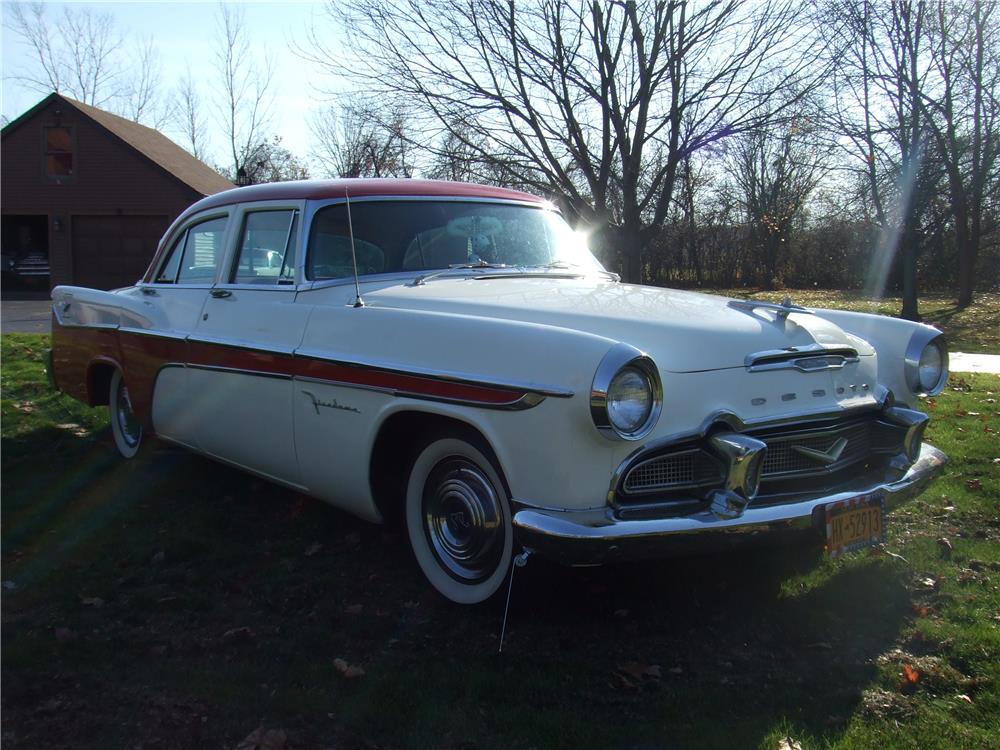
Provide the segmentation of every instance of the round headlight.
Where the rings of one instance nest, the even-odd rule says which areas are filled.
[[[932,342],[923,349],[918,366],[918,376],[920,388],[923,392],[930,392],[936,389],[942,378],[944,366],[944,357],[940,348],[936,342]]]
[[[653,407],[653,390],[647,375],[638,369],[630,366],[622,369],[613,378],[608,388],[607,403],[608,417],[613,427],[622,434],[634,434],[644,426],[648,419]]]
[[[906,382],[911,391],[917,395],[937,395],[943,389],[948,376],[948,353],[944,338],[937,330],[922,325],[912,335],[905,354],[905,368]]]
[[[658,369],[653,361],[645,354],[631,345],[617,343],[608,351],[598,366],[591,389],[590,410],[595,427],[608,439],[638,441],[648,435],[657,423],[662,407],[663,391]]]

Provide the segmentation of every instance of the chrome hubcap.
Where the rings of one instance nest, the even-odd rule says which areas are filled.
[[[503,554],[504,530],[500,501],[488,477],[474,464],[464,459],[455,458],[443,461],[432,471],[425,486],[423,504],[425,532],[436,557],[451,576],[464,583],[474,583],[489,577],[495,570]]]
[[[118,386],[117,399],[117,421],[120,432],[126,443],[132,447],[136,446],[141,438],[141,426],[135,416],[130,400],[127,388],[123,381]]]

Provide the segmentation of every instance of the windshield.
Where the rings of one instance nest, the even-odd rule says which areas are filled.
[[[584,236],[573,231],[558,213],[538,207],[520,205],[454,201],[397,201],[360,201],[351,203],[351,215],[359,275],[445,269],[454,266],[495,266],[515,268],[564,267],[583,272],[599,272],[604,269],[587,248]],[[308,279],[330,279],[354,276],[346,203],[338,203],[320,209],[314,217],[310,233],[306,273]]]

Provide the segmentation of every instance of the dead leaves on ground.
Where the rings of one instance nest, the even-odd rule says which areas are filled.
[[[356,679],[365,676],[365,670],[361,667],[357,665],[352,665],[342,658],[336,658],[333,662],[334,668],[346,679]]]
[[[245,738],[236,746],[235,750],[285,750],[289,747],[286,733],[282,730],[278,729],[266,729],[262,727],[258,727]]]
[[[645,665],[638,662],[628,662],[618,665],[612,673],[610,685],[613,689],[625,692],[636,692],[643,688],[653,688],[657,686],[662,676],[660,665]]]

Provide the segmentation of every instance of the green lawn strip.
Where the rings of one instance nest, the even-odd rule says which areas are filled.
[[[952,295],[931,293],[920,296],[919,311],[923,322],[936,326],[946,334],[951,351],[1000,354],[1000,292],[979,292],[972,305],[962,310],[957,309]],[[794,289],[774,291],[760,291],[748,289],[719,289],[710,292],[732,297],[781,302],[787,295],[796,304],[811,307],[846,310],[896,316],[902,308],[902,299],[897,297],[871,298],[858,291],[846,290]]]
[[[1000,712],[1000,472],[998,448],[1000,377],[955,375],[944,395],[922,402],[934,418],[927,437],[952,457],[945,476],[923,496],[891,516],[888,551],[901,557],[862,554],[818,563],[799,551],[717,556],[573,571],[534,560],[517,576],[504,657],[495,656],[503,601],[476,608],[454,607],[427,590],[398,530],[384,530],[211,461],[161,445],[131,463],[114,459],[102,409],[70,412],[87,433],[58,427],[75,404],[45,393],[39,358],[46,338],[3,336],[3,579],[17,586],[3,591],[4,728],[23,746],[133,746],[159,739],[180,747],[234,746],[259,724],[286,730],[296,748],[337,747],[759,747],[773,750],[786,734],[813,748],[996,747]],[[365,669],[365,676],[346,680],[333,665],[338,657]],[[30,400],[37,408],[5,407]],[[642,676],[654,664],[660,677]],[[905,683],[906,666],[918,677]]]

